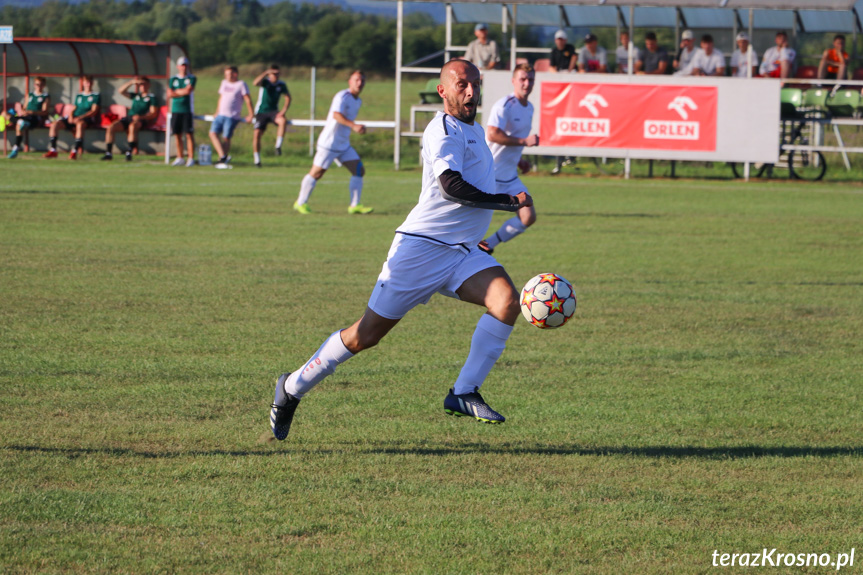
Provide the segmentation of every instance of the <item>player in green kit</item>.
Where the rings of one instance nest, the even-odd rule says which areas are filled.
[[[133,102],[126,116],[113,121],[106,129],[106,153],[101,160],[112,160],[114,134],[123,130],[127,130],[127,139],[129,146],[125,153],[126,160],[131,162],[133,153],[138,150],[138,133],[149,125],[158,115],[158,99],[149,91],[150,85],[148,78],[144,77],[137,77],[121,86],[118,91]]]
[[[74,161],[83,150],[83,139],[85,130],[90,127],[96,127],[99,121],[100,105],[100,93],[92,91],[93,81],[93,76],[82,76],[80,80],[80,90],[75,99],[75,108],[71,116],[61,118],[51,124],[49,131],[49,150],[43,156],[47,158],[56,158],[58,154],[56,150],[57,134],[59,130],[68,128],[74,131],[75,137],[74,146],[68,157]]]
[[[171,130],[176,139],[177,153],[177,158],[171,165],[180,166],[184,164],[188,167],[194,166],[194,98],[193,94],[197,78],[191,74],[189,59],[181,56],[177,61],[178,74],[170,78],[167,97],[171,99]],[[184,159],[183,136],[185,136],[188,159]]]
[[[50,106],[50,96],[46,90],[46,81],[44,77],[36,77],[34,81],[34,92],[30,92],[26,108],[18,115],[14,121],[16,134],[15,139],[15,144],[7,157],[12,160],[17,156],[21,148],[23,137],[23,132],[35,128],[41,127],[49,114]]]
[[[286,113],[291,103],[291,95],[285,82],[279,79],[280,69],[277,64],[273,64],[253,81],[254,85],[259,87],[259,93],[255,111],[255,117],[253,143],[254,162],[257,167],[261,167],[260,150],[261,137],[270,122],[275,123],[277,127],[277,138],[275,148],[277,155],[281,155],[281,148],[287,123]],[[286,96],[283,108],[279,111],[279,99],[282,95]]]

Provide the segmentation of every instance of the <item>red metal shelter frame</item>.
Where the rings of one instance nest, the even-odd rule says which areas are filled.
[[[70,78],[91,75],[97,78],[133,78],[139,75],[145,75],[153,79],[161,79],[167,81],[171,75],[172,54],[187,56],[185,50],[177,44],[165,43],[73,38],[14,38],[12,44],[4,45],[3,60],[3,109],[8,110],[7,95],[7,77],[25,77],[25,94],[30,92],[30,76],[43,76],[47,78]],[[103,70],[86,69],[84,57],[82,59],[81,50],[86,46],[125,46],[129,59],[129,73],[111,72]],[[40,59],[50,65],[50,57],[40,54],[28,53],[28,46],[51,44],[56,45],[55,54],[65,51],[72,54],[78,66],[74,69],[50,72],[40,71]],[[151,65],[144,71],[136,52],[136,48],[143,48],[155,54],[164,53],[164,64],[154,69]],[[7,66],[7,49],[11,47],[17,49],[23,68],[18,67],[10,71]],[[4,137],[4,154],[8,144]],[[162,58],[154,58],[155,62]]]

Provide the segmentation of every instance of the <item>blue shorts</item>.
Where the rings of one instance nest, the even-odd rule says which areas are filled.
[[[220,134],[225,139],[231,139],[236,127],[240,122],[240,119],[234,119],[220,115],[215,117],[210,129],[210,132]]]

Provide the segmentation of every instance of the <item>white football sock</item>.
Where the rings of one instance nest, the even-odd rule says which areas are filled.
[[[504,222],[504,223],[499,230],[486,239],[487,242],[490,248],[493,248],[499,244],[510,240],[524,232],[527,229],[518,216],[516,216]]]
[[[353,207],[359,205],[361,202],[361,198],[363,183],[363,178],[356,176],[352,176],[349,181],[350,201],[351,201],[350,206]]]
[[[277,148],[281,148],[283,143],[283,138],[281,137],[277,137],[276,143],[275,146]]]
[[[256,152],[253,153],[254,157],[254,163],[256,164],[260,163],[260,153]]]
[[[297,204],[301,205],[307,203],[313,190],[316,186],[317,180],[310,175],[308,174],[302,179],[301,186],[297,201]]]
[[[473,335],[469,355],[453,387],[455,395],[459,395],[472,392],[481,386],[490,371],[505,349],[506,342],[514,327],[508,325],[485,313],[480,319]]]
[[[341,329],[332,334],[302,368],[292,373],[286,381],[284,386],[286,392],[295,397],[300,399],[316,385],[333,373],[338,365],[354,356],[346,347],[340,338]]]

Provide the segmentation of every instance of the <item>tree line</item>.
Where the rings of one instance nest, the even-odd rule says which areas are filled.
[[[338,68],[361,68],[372,71],[391,72],[395,66],[396,21],[392,18],[356,13],[334,5],[296,4],[292,2],[281,2],[265,5],[257,0],[196,0],[190,3],[179,0],[96,0],[75,4],[54,0],[33,7],[6,6],[0,9],[0,23],[14,26],[15,37],[60,37],[172,42],[186,49],[196,68],[225,63],[238,64],[275,62],[288,66],[314,66]],[[416,12],[405,16],[404,61],[408,63],[438,51],[446,44],[444,26],[439,24],[428,13]],[[463,45],[473,39],[473,24],[456,24],[453,31],[453,42]],[[491,25],[492,36],[501,41],[500,26]],[[519,42],[526,40],[519,31]]]

